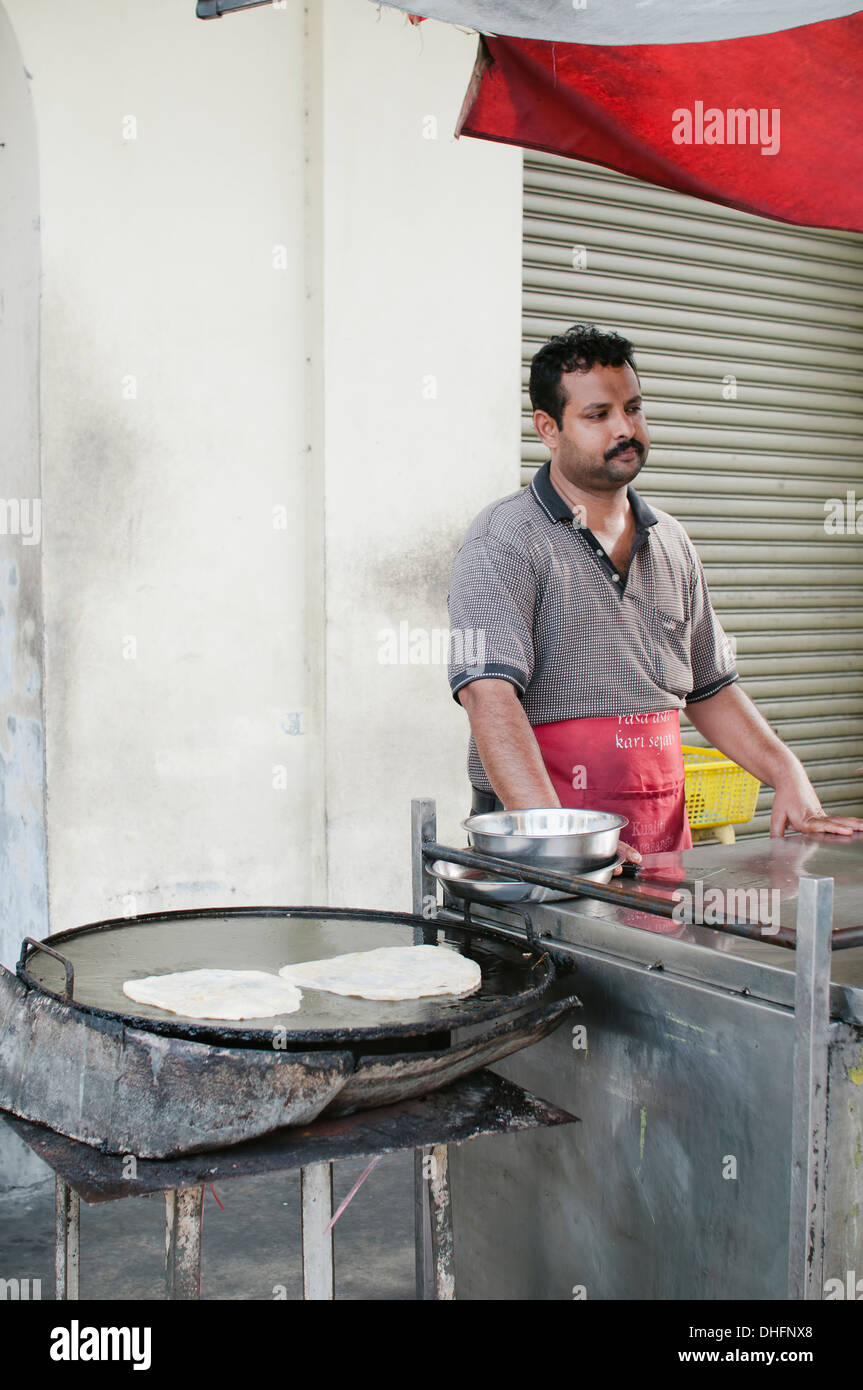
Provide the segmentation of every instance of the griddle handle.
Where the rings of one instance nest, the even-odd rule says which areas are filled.
[[[63,1002],[69,1003],[73,999],[74,983],[74,967],[71,961],[61,955],[58,951],[31,937],[24,937],[16,974],[34,988],[40,988],[39,984],[31,977],[24,967],[27,946],[30,945],[51,956],[63,965],[65,973],[65,989],[62,996]]]

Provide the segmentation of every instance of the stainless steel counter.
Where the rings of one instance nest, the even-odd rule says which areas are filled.
[[[503,1299],[638,1298],[786,1298],[788,1281],[796,953],[787,949],[584,899],[530,907],[530,927],[558,960],[573,967],[583,1010],[566,1029],[495,1067],[501,1074],[581,1117],[571,1130],[468,1145],[452,1152],[458,1297]],[[863,1267],[863,947],[833,954],[828,1033],[824,1279],[847,1280],[847,1272]],[[799,874],[834,878],[834,928],[863,923],[863,833],[847,839],[793,836],[651,856],[644,863],[651,876],[671,885],[681,877],[711,887],[777,890],[781,926],[795,927]],[[523,910],[474,908],[473,913],[524,935],[527,924]]]
[[[795,963],[794,953],[765,941],[753,942],[707,927],[683,925],[646,913],[581,898],[529,908],[535,932],[559,946],[598,950],[739,991],[744,990],[793,1007]],[[845,841],[819,836],[788,836],[782,840],[760,840],[699,847],[689,851],[645,856],[642,876],[636,881],[653,893],[662,885],[670,893],[680,881],[701,881],[707,888],[777,891],[779,896],[778,926],[795,928],[799,875],[834,878],[834,929],[863,925],[863,831]],[[832,1013],[848,1021],[863,1023],[863,948],[835,953],[832,965]],[[519,936],[525,933],[525,916],[522,910],[474,909],[473,917],[511,924]]]

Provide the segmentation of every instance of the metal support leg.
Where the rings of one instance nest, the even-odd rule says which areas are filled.
[[[415,1272],[417,1301],[431,1300],[434,1296],[434,1265],[432,1249],[432,1228],[429,1183],[431,1148],[423,1148],[414,1150]]]
[[[204,1190],[203,1185],[172,1190],[165,1193],[166,1207],[166,1298],[170,1300],[195,1300],[200,1298],[201,1276],[201,1238]]]
[[[429,920],[429,928],[414,928],[415,944],[433,943],[437,937],[437,929],[432,925],[437,907],[437,882],[430,873],[421,852],[423,844],[436,841],[436,802],[432,799],[422,798],[411,801],[412,885],[412,912]]]
[[[80,1201],[79,1197],[58,1173],[55,1188],[55,1212],[56,1232],[55,1255],[55,1297],[57,1301],[77,1301],[79,1296]]]
[[[436,940],[437,931],[429,914],[429,908],[437,903],[437,883],[428,871],[422,852],[422,843],[436,840],[436,805],[433,799],[412,799],[411,808],[412,851],[412,912],[430,919],[430,927],[414,929],[414,944],[432,943]],[[432,1249],[432,1222],[430,1209],[429,1168],[428,1160],[432,1150],[416,1150],[414,1156],[416,1281],[416,1298],[422,1302],[434,1298],[434,1263]]]
[[[431,1243],[432,1247],[434,1296],[436,1300],[455,1300],[452,1206],[448,1169],[448,1147],[444,1144],[435,1146],[431,1151],[431,1175],[428,1182],[431,1220]]]
[[[332,1164],[324,1162],[305,1166],[301,1170],[302,1250],[304,1300],[333,1300],[335,1296],[334,1281],[333,1233],[326,1229],[333,1216],[333,1177]]]
[[[793,1087],[791,1194],[788,1298],[794,1300],[822,1299],[823,1293],[825,1218],[827,1089],[828,1081],[828,1035],[830,1008],[831,939],[833,911],[833,879],[800,876],[796,936],[795,1023]]]

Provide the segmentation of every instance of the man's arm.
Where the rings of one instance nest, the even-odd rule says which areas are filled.
[[[498,798],[507,810],[560,806],[560,802],[547,771],[536,739],[513,684],[504,679],[482,678],[471,682],[459,691],[458,698],[467,712],[481,762]]]
[[[715,695],[686,707],[686,713],[693,725],[712,745],[775,791],[770,828],[770,836],[781,837],[788,827],[803,832],[828,832],[846,836],[863,829],[863,819],[852,817],[833,817],[824,812],[817,795],[799,759],[776,735],[738,684],[724,687]]]
[[[545,766],[539,746],[513,684],[502,679],[480,678],[463,687],[458,693],[458,699],[466,710],[482,764],[499,800],[507,810],[558,807],[560,802]],[[636,850],[620,839],[618,849],[622,858],[638,864],[643,856]],[[615,876],[621,875],[620,865],[614,871]]]

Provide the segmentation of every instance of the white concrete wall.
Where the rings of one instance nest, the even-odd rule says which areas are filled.
[[[0,190],[0,512],[0,963],[10,966],[17,960],[23,935],[42,937],[48,929],[46,838],[44,821],[43,632],[41,581],[41,494],[39,448],[39,192],[35,118],[21,54],[5,12],[0,6],[0,138],[3,142]]]
[[[411,629],[445,628],[449,566],[469,521],[485,503],[519,486],[521,307],[521,151],[452,135],[476,53],[476,37],[433,21],[412,28],[403,14],[350,0],[324,0],[324,79],[325,388],[327,639],[327,795],[330,902],[409,908],[409,804],[412,796],[436,797],[440,838],[466,843],[458,824],[468,810],[466,714],[452,701],[442,665],[380,664],[378,633],[406,622]]]
[[[39,129],[43,223],[42,399],[50,876],[53,930],[104,916],[183,905],[309,900],[322,864],[322,776],[314,772],[320,738],[307,651],[319,638],[306,623],[304,342],[302,9],[295,5],[204,25],[190,0],[9,0],[8,7],[31,77]],[[273,529],[273,508],[285,507],[287,529]],[[285,768],[283,789],[273,787],[273,766]]]
[[[23,936],[44,937],[48,930],[47,858],[45,815],[41,507],[39,432],[39,188],[35,115],[20,50],[5,11],[0,5],[0,133],[3,178],[0,184],[0,535],[0,966],[14,967]],[[50,1175],[48,1168],[5,1124],[0,1124],[0,1190],[36,1185]]]
[[[410,797],[438,797],[442,835],[462,839],[457,823],[466,810],[466,717],[450,699],[443,665],[381,665],[381,630],[445,628],[448,567],[466,525],[481,505],[519,485],[521,155],[518,151],[451,135],[475,57],[476,37],[352,0],[260,9],[202,25],[190,0],[7,0],[31,82],[40,144],[43,279],[41,380],[49,864],[53,930],[105,916],[197,904],[303,901],[406,906]],[[273,529],[273,507],[283,505],[286,529]],[[284,788],[273,787],[273,766],[284,768]]]

